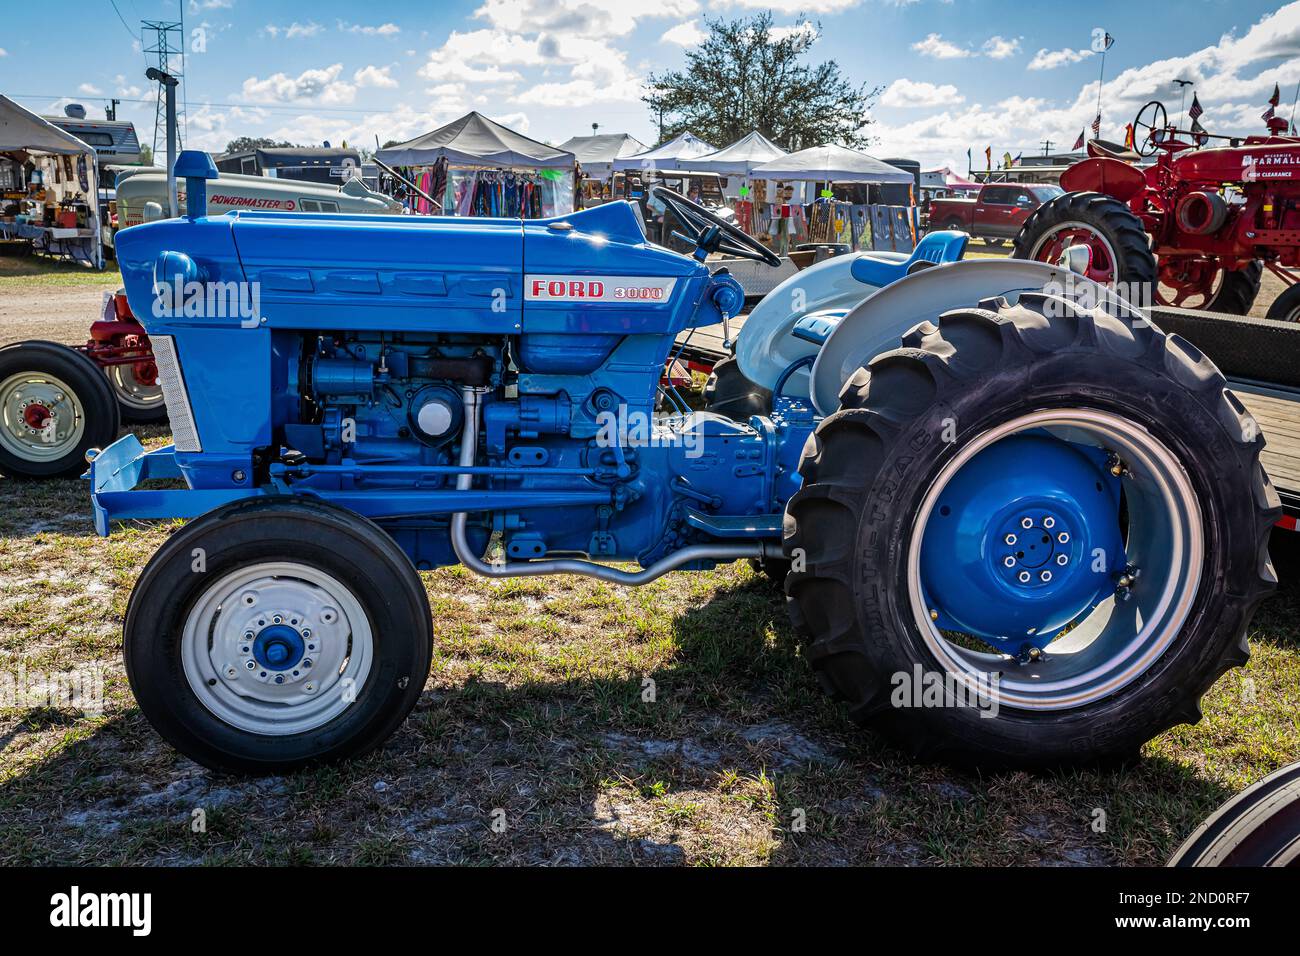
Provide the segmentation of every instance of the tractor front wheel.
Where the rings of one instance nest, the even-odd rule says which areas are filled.
[[[267,775],[363,753],[381,744],[407,716],[424,688],[431,661],[431,615],[425,591],[411,562],[383,529],[354,513],[324,504],[288,498],[231,504],[200,517],[172,536],[148,563],[131,595],[124,626],[124,654],[128,679],[142,711],[158,732],[177,749],[212,770]]]
[[[1300,321],[1300,283],[1296,283],[1284,290],[1270,306],[1266,314],[1266,318],[1279,321],[1294,322]]]
[[[1012,257],[1058,263],[1068,247],[1086,245],[1091,254],[1086,276],[1102,284],[1122,284],[1128,291],[1126,299],[1140,305],[1148,302],[1157,277],[1156,263],[1141,221],[1124,202],[1097,192],[1072,192],[1057,197],[1039,206],[1026,220],[1015,240]]]
[[[94,363],[83,354],[65,346],[45,341],[33,341],[0,347],[0,472],[8,477],[31,478],[75,478],[86,470],[85,454],[90,448],[107,446],[116,438],[120,423],[118,405],[105,378]]]
[[[823,688],[848,704],[853,719],[877,728],[917,757],[988,766],[1047,766],[1133,756],[1144,742],[1174,725],[1199,720],[1198,700],[1221,674],[1247,660],[1246,630],[1256,607],[1276,584],[1267,551],[1269,529],[1280,514],[1278,498],[1258,461],[1264,440],[1218,370],[1188,342],[1157,330],[1134,310],[1113,315],[1040,293],[1022,293],[1016,305],[997,298],[919,325],[903,338],[903,348],[877,356],[843,386],[840,410],[820,422],[799,463],[804,484],[787,505],[783,546],[796,565],[785,583],[791,611]]]

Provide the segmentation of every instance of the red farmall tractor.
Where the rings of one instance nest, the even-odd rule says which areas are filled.
[[[1099,141],[1089,143],[1089,158],[1069,168],[1060,179],[1066,193],[1040,207],[1025,223],[1016,240],[1013,256],[1055,262],[1070,246],[1086,246],[1090,253],[1088,276],[1103,283],[1124,282],[1132,301],[1244,315],[1252,308],[1265,267],[1279,276],[1289,287],[1269,308],[1268,318],[1300,320],[1300,287],[1292,270],[1300,265],[1300,137],[1284,135],[1288,121],[1268,118],[1269,134],[1236,138],[1179,130],[1170,124],[1163,104],[1153,100],[1141,109],[1134,124],[1136,151]],[[1160,154],[1151,165],[1138,165],[1143,158]]]

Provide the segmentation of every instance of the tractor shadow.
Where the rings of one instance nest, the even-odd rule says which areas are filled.
[[[780,591],[758,577],[721,589],[671,622],[677,651],[669,663],[645,673],[615,678],[578,673],[561,679],[431,681],[415,712],[381,751],[344,764],[254,780],[212,774],[171,750],[133,707],[92,721],[49,710],[21,714],[0,738],[8,778],[0,785],[0,864],[149,863],[660,865],[724,863],[811,865],[1013,864],[1092,865],[1163,861],[1199,821],[1230,794],[1183,762],[1151,756],[1129,766],[1038,774],[982,774],[914,763],[872,734],[856,728],[819,691],[788,623]],[[14,753],[35,741],[49,756],[27,762]]]

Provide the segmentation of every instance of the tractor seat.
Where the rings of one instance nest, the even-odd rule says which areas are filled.
[[[810,313],[800,318],[795,324],[791,333],[796,338],[814,344],[820,347],[848,313],[849,309],[829,309]]]
[[[890,259],[868,253],[861,254],[851,265],[851,274],[856,280],[872,286],[883,287],[918,270],[929,266],[959,261],[963,258],[969,238],[967,233],[955,229],[928,233],[917,244],[909,258],[902,260]]]

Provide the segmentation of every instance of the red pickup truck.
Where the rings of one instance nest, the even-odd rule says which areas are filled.
[[[962,230],[993,245],[997,245],[1016,236],[1025,220],[1040,205],[1064,192],[1060,186],[1033,183],[1021,184],[996,183],[984,185],[976,199],[950,198],[932,200],[929,209],[930,230]]]

